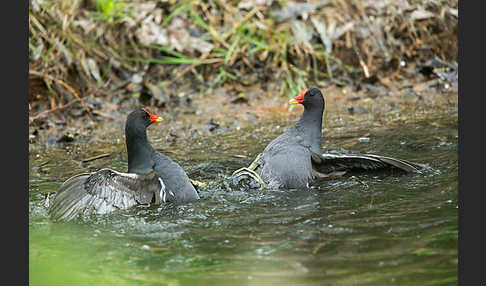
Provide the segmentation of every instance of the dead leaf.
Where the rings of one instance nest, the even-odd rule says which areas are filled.
[[[144,73],[136,73],[134,74],[133,74],[131,78],[131,82],[135,84],[139,84],[142,83],[143,79]]]
[[[331,53],[332,51],[332,40],[328,33],[328,32],[325,25],[315,17],[311,17],[311,21],[319,35],[322,42],[323,43],[327,53]]]
[[[307,17],[308,12],[313,11],[318,8],[328,4],[331,1],[325,0],[320,1],[312,3],[290,3],[281,9],[271,12],[271,15],[280,21],[286,20],[291,18],[295,18],[300,15],[305,20]]]
[[[166,29],[162,28],[161,26],[157,24],[152,21],[144,21],[141,25],[139,29],[137,29],[135,33],[137,38],[141,44],[147,45],[158,44],[163,45],[167,45],[169,42]]]
[[[263,6],[270,6],[272,2],[272,0],[248,0],[246,1],[242,1],[236,6],[240,9],[243,9],[248,10],[258,5]]]
[[[435,16],[434,15],[432,12],[421,9],[417,10],[416,10],[410,15],[410,19],[412,22],[416,20],[422,20],[427,19]]]
[[[101,77],[99,69],[97,64],[95,60],[91,58],[87,58],[87,64],[90,72],[94,79],[99,82],[102,80]]]
[[[450,14],[456,17],[458,17],[458,9],[450,8],[449,11]]]
[[[87,77],[90,78],[90,73],[88,65],[86,59],[84,51],[85,50],[79,49],[77,53],[76,52],[76,57],[81,66],[82,70]]]
[[[203,54],[210,52],[213,48],[213,44],[203,40],[200,38],[192,37],[189,32],[186,22],[180,17],[175,17],[171,22],[167,29],[169,37],[169,42],[173,48],[180,52],[187,52],[191,53],[196,50]]]
[[[345,33],[353,29],[354,25],[354,22],[349,22],[342,26],[336,28],[336,21],[332,18],[328,20],[328,25],[326,25],[322,22],[316,17],[311,17],[311,21],[319,35],[326,49],[327,54],[332,52],[332,43],[334,39],[338,39]]]
[[[70,66],[72,62],[72,58],[71,54],[65,46],[56,38],[55,42],[57,46],[61,51],[63,55],[66,60],[67,65]]]
[[[93,20],[89,19],[80,19],[73,22],[74,27],[81,27],[85,35],[89,34],[96,26],[96,24]]]
[[[293,41],[300,44],[303,44],[308,47],[312,47],[311,46],[310,42],[313,36],[314,32],[313,28],[308,26],[304,23],[302,21],[294,20],[291,23],[291,28],[293,32]]]

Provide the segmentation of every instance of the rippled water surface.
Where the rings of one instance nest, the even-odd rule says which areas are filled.
[[[269,123],[272,128],[234,131],[186,142],[171,143],[154,129],[149,131],[149,138],[155,147],[181,163],[191,178],[207,182],[209,186],[201,190],[201,200],[187,205],[140,206],[83,222],[71,223],[54,223],[46,216],[45,193],[56,191],[60,184],[71,175],[106,167],[124,171],[128,165],[121,132],[96,141],[49,148],[37,148],[30,151],[29,264],[31,285],[79,285],[453,285],[457,284],[458,196],[457,114],[435,117],[411,123],[396,124],[388,128],[335,129],[323,134],[324,150],[368,152],[396,157],[427,164],[428,168],[421,174],[397,176],[371,175],[323,182],[318,190],[243,191],[230,189],[228,177],[236,169],[249,164],[255,155],[287,127],[276,128],[276,123]],[[83,159],[103,153],[111,154],[104,158],[83,163]],[[360,137],[370,138],[369,142],[359,142]]]

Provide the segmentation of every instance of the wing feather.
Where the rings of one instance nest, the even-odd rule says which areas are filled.
[[[328,174],[337,171],[342,171],[361,170],[365,171],[370,170],[397,169],[407,172],[418,172],[423,167],[419,164],[400,159],[376,155],[368,154],[364,155],[358,154],[351,155],[347,154],[342,155],[325,153],[323,154],[318,154],[313,152],[311,156],[314,171],[324,174]]]
[[[161,201],[161,184],[157,178],[149,179],[143,179],[136,174],[122,173],[109,169],[103,169],[93,173],[86,173],[77,175],[70,178],[60,187],[53,202],[49,208],[49,215],[55,220],[62,220],[66,221],[71,220],[80,215],[84,216],[88,216],[96,214],[105,214],[118,209],[126,209],[138,204],[144,204]]]

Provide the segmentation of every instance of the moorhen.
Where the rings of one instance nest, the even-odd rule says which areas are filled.
[[[232,174],[232,178],[238,181],[243,177],[248,176],[254,178],[264,188],[302,188],[307,187],[316,179],[342,175],[346,172],[360,170],[364,171],[386,169],[394,169],[406,172],[417,172],[424,166],[396,158],[368,154],[364,155],[360,154],[351,155],[347,154],[342,155],[321,153],[322,131],[322,117],[325,105],[323,96],[318,88],[303,88],[299,95],[290,100],[289,104],[303,104],[304,112],[298,121],[292,128],[269,143],[248,168],[242,168],[237,170]]]
[[[109,213],[118,209],[126,209],[139,204],[158,204],[169,201],[183,203],[199,199],[198,194],[186,173],[179,164],[154,149],[148,141],[146,128],[153,123],[162,121],[161,117],[154,115],[143,109],[137,109],[128,115],[125,126],[125,133],[128,158],[128,174],[105,168],[93,173],[84,173],[73,176],[62,184],[49,208],[49,214],[52,219],[68,221],[81,215],[86,216]]]

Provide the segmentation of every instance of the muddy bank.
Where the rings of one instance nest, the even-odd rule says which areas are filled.
[[[248,127],[259,128],[262,124],[271,125],[273,121],[284,121],[291,125],[302,112],[301,106],[288,106],[288,99],[257,87],[245,90],[244,96],[232,95],[231,88],[218,88],[212,94],[188,93],[174,99],[174,108],[148,107],[150,111],[163,117],[164,121],[156,127],[164,137],[159,139],[168,143],[180,142],[189,140],[194,142],[205,136],[216,136],[222,133]],[[322,89],[326,100],[326,109],[323,121],[323,130],[328,134],[338,129],[350,130],[367,126],[384,126],[417,120],[441,113],[457,114],[458,98],[457,89],[450,87],[446,89],[442,87],[430,86],[430,80],[413,84],[396,85],[390,90],[383,89],[354,91],[350,88],[333,86]],[[99,140],[107,134],[118,134],[116,140],[124,140],[123,130],[126,116],[133,108],[145,106],[136,98],[131,98],[118,105],[103,102],[89,114],[78,116],[66,115],[62,113],[52,113],[47,118],[33,120],[29,127],[29,145],[31,150],[46,146],[53,147]],[[80,106],[78,111],[83,111]]]
[[[317,86],[326,93],[329,112],[335,107],[341,114],[392,113],[402,109],[402,103],[417,102],[416,109],[425,108],[439,100],[430,94],[457,94],[457,1],[451,1],[332,1],[287,2],[271,1],[245,1],[237,3],[192,1],[76,1],[64,2],[32,0],[29,6],[29,143],[34,144],[57,144],[95,135],[103,124],[121,122],[128,112],[139,106],[145,106],[168,119],[165,124],[175,133],[209,134],[258,122],[262,118],[287,109],[285,102],[306,86]]]

